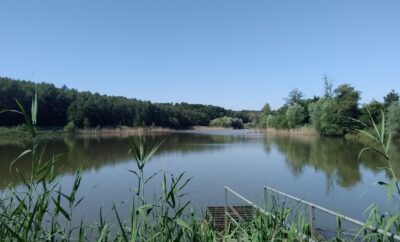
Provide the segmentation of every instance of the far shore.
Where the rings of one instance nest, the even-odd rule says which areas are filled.
[[[188,129],[175,129],[160,127],[153,126],[145,127],[132,127],[122,126],[120,127],[92,128],[84,129],[77,129],[72,132],[67,132],[60,128],[44,129],[39,129],[37,132],[37,139],[55,138],[67,136],[90,137],[100,136],[105,137],[125,137],[135,135],[145,135],[147,134],[158,135],[183,131],[187,130],[204,131],[227,130],[234,130],[231,128],[220,127],[202,126],[198,126],[192,127]],[[16,127],[0,127],[0,143],[16,142],[23,141],[27,141],[31,139],[31,135],[29,131],[20,129]]]
[[[289,129],[276,129],[272,128],[258,129],[259,131],[263,133],[276,135],[291,136],[320,136],[319,134],[314,128],[310,127],[299,127],[301,128]]]
[[[169,133],[174,133],[184,131],[227,131],[235,129],[224,127],[202,126],[195,126],[188,129],[179,130],[161,127],[149,126],[151,127],[129,127],[123,126],[121,127],[95,128],[85,129],[78,129],[73,132],[66,132],[61,129],[40,129],[38,130],[36,139],[58,138],[67,136],[88,137],[125,137],[137,135],[161,135]],[[29,132],[13,127],[0,127],[0,143],[15,143],[32,140]],[[271,128],[263,129],[253,129],[257,132],[273,135],[292,136],[319,136],[318,132],[314,128],[308,127],[301,127],[303,128],[279,130]]]

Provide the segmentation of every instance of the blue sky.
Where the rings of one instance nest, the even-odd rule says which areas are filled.
[[[340,0],[258,0],[251,1],[227,0],[198,0],[88,1],[84,0],[40,1],[0,0],[0,76],[31,80],[38,82],[51,82],[58,86],[65,84],[69,87],[112,95],[120,95],[158,102],[182,102],[212,104],[234,109],[260,109],[267,101],[275,108],[279,107],[291,89],[298,88],[308,97],[322,94],[322,76],[326,73],[336,86],[342,83],[350,83],[362,92],[362,102],[368,102],[374,97],[379,100],[392,89],[400,91],[400,0],[362,0],[358,1]]]

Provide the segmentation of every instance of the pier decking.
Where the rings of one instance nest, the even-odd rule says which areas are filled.
[[[226,209],[226,215],[225,212],[225,206],[210,206],[208,207],[207,208],[207,212],[206,216],[207,220],[212,221],[214,228],[218,231],[223,231],[225,227],[226,222],[225,219],[229,222],[235,221],[242,222],[249,222],[253,219],[254,215],[254,207],[250,206],[227,206]]]

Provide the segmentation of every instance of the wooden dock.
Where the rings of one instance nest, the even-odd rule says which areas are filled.
[[[232,225],[233,220],[238,223],[246,222],[250,222],[254,218],[255,210],[254,206],[226,206],[227,212],[227,216],[225,216],[225,206],[207,206],[206,218],[209,222],[210,220],[217,231],[223,231],[227,222]],[[224,220],[227,219],[227,221]]]

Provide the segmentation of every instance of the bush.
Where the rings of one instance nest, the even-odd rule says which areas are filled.
[[[70,121],[64,128],[64,131],[69,133],[73,133],[76,132],[76,125],[75,127],[74,121]]]
[[[309,110],[311,119],[312,126],[322,135],[331,136],[339,136],[344,134],[344,128],[339,125],[338,122],[339,117],[335,112],[335,101],[329,98],[322,98],[315,103],[311,103],[309,106]]]
[[[210,126],[217,127],[221,127],[239,129],[243,129],[244,127],[243,122],[241,119],[224,116],[224,117],[215,119],[210,122]]]
[[[305,110],[302,106],[297,103],[293,103],[295,104],[289,106],[286,112],[286,117],[289,128],[294,128],[302,124],[303,124],[304,121],[306,116],[305,114]]]

